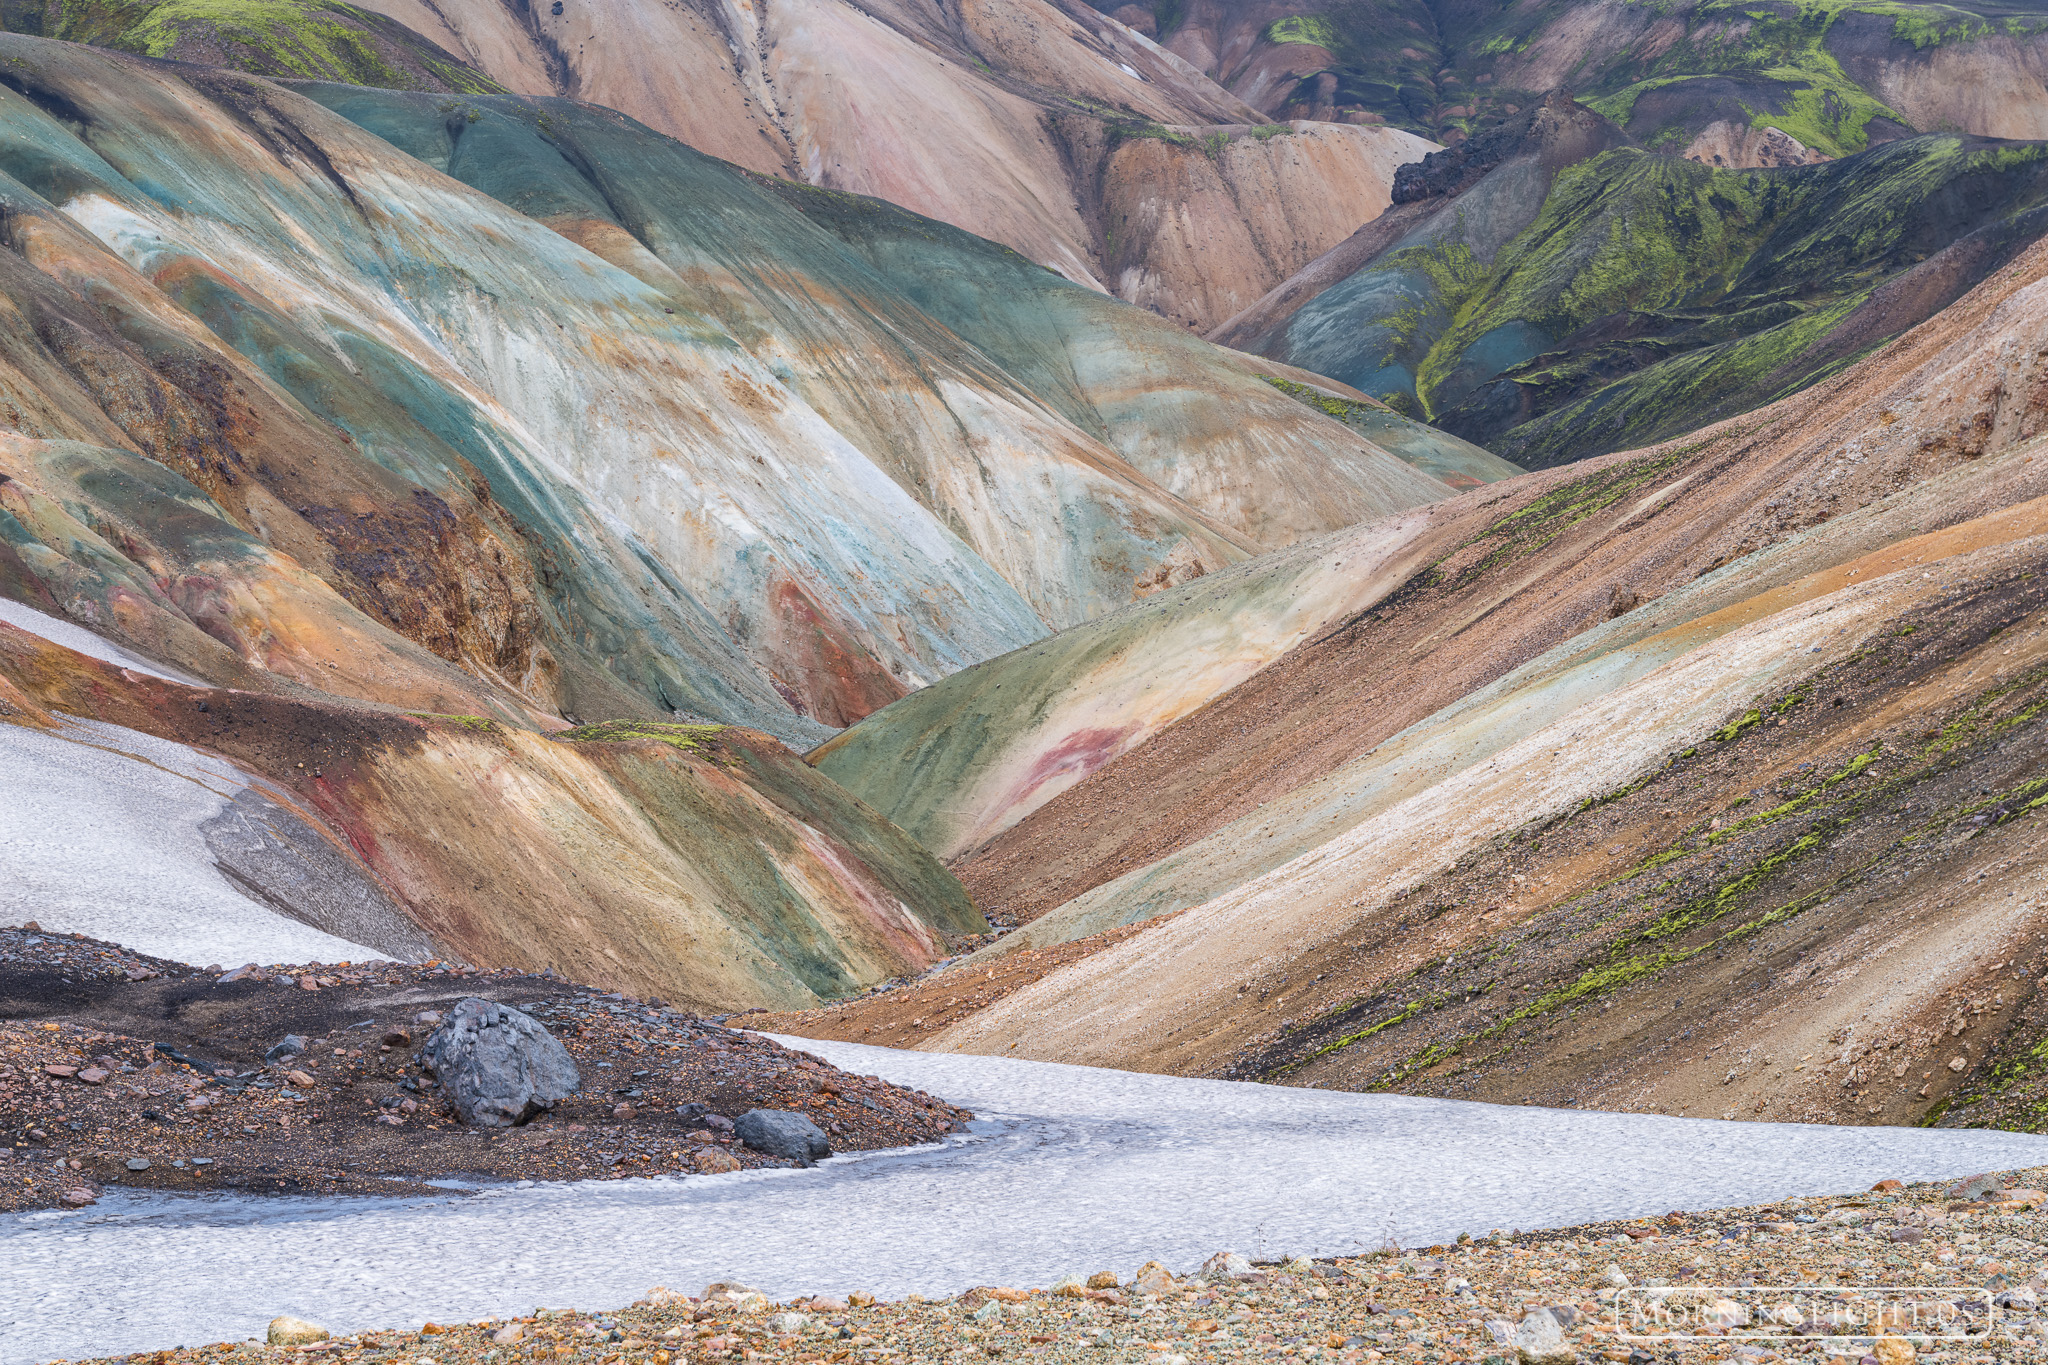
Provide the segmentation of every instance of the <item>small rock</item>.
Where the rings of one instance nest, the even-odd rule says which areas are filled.
[[[701,1102],[692,1102],[676,1106],[675,1112],[679,1120],[686,1125],[703,1124],[707,1116],[711,1114],[710,1106]]]
[[[580,1074],[565,1048],[540,1023],[522,1011],[497,1003],[472,997],[459,1002],[427,1040],[422,1053],[465,1123],[475,1126],[503,1127],[520,1125],[572,1095],[580,1085]]]
[[[262,980],[262,974],[257,964],[250,963],[237,968],[218,978],[222,982],[233,982],[249,979]]]
[[[304,991],[315,991],[320,989],[318,981],[310,975],[299,978],[298,988]]]
[[[692,1157],[692,1163],[699,1174],[716,1174],[733,1172],[741,1169],[741,1163],[732,1154],[717,1147],[704,1147],[697,1150]]]
[[[1921,1228],[1900,1226],[1891,1228],[1887,1234],[1890,1241],[1902,1243],[1918,1243],[1924,1239],[1924,1233]]]
[[[807,1306],[812,1313],[826,1314],[846,1311],[848,1304],[846,1300],[831,1296],[817,1296],[808,1301]]]
[[[85,1084],[92,1085],[97,1085],[105,1081],[110,1073],[100,1067],[87,1067],[78,1071],[76,1079]]]
[[[53,1077],[69,1079],[76,1076],[79,1069],[74,1066],[58,1064],[49,1064],[42,1068],[45,1073]]]
[[[1894,1192],[1904,1188],[1903,1183],[1896,1179],[1887,1178],[1878,1182],[1871,1187],[1871,1192]]]
[[[419,1012],[414,1015],[413,1022],[430,1027],[438,1026],[442,1021],[443,1015],[438,1011],[429,1010]]]
[[[492,1334],[491,1339],[494,1344],[501,1346],[519,1344],[524,1338],[524,1330],[521,1324],[515,1322],[502,1327]]]
[[[280,1316],[268,1323],[267,1344],[289,1346],[304,1345],[328,1340],[330,1335],[327,1330],[315,1324],[291,1316]]]
[[[1003,1310],[1001,1302],[992,1298],[968,1315],[971,1321],[984,1325],[1001,1320]]]
[[[406,1029],[399,1028],[387,1031],[380,1037],[380,1043],[384,1046],[395,1048],[410,1047],[413,1041],[413,1035]]]
[[[790,1111],[755,1109],[747,1112],[734,1125],[734,1135],[749,1147],[769,1155],[797,1161],[807,1167],[818,1159],[830,1155],[829,1141],[823,1131],[807,1117]]]
[[[151,1161],[145,1158],[138,1157],[128,1159],[125,1163],[126,1169],[132,1172],[142,1172],[151,1169]]]
[[[96,1196],[90,1189],[82,1188],[67,1189],[60,1194],[60,1202],[71,1207],[82,1207],[96,1202]]]
[[[1086,1288],[1100,1290],[1116,1289],[1119,1284],[1118,1277],[1112,1271],[1099,1271],[1089,1276],[1086,1282]]]
[[[297,1070],[292,1070],[286,1073],[286,1078],[293,1086],[301,1088],[308,1088],[314,1085],[314,1079],[310,1074]]]
[[[615,1120],[624,1121],[630,1120],[636,1115],[632,1104],[623,1102],[614,1106],[610,1114]]]
[[[1132,1283],[1133,1288],[1140,1294],[1163,1295],[1172,1291],[1175,1286],[1173,1278],[1163,1265],[1155,1260],[1146,1262],[1139,1270]]]
[[[1947,1068],[1952,1072],[1959,1073],[1965,1070],[1968,1065],[1967,1057],[1962,1056],[1953,1057],[1947,1064]]]
[[[1994,1298],[1995,1306],[2027,1313],[2033,1313],[2039,1305],[2038,1297],[2032,1288],[2025,1286],[2003,1289]]]
[[[1632,1287],[1632,1279],[1615,1263],[1611,1262],[1603,1273],[1603,1279],[1607,1285],[1617,1290],[1626,1289]]]
[[[1976,1201],[1994,1198],[2003,1193],[2003,1186],[1998,1176],[1990,1173],[1983,1173],[1956,1182],[1949,1187],[1948,1193],[1951,1198]]]
[[[1567,1342],[1555,1317],[1548,1309],[1537,1309],[1525,1316],[1515,1331],[1513,1345],[1522,1365],[1571,1365],[1577,1355]]]
[[[847,1296],[849,1305],[856,1308],[873,1306],[876,1301],[876,1297],[871,1291],[855,1291]]]
[[[1869,1353],[1882,1365],[1910,1365],[1916,1359],[1917,1353],[1913,1345],[1902,1337],[1890,1336],[1877,1339]]]
[[[771,1333],[778,1335],[794,1335],[803,1331],[809,1324],[811,1320],[808,1315],[798,1312],[785,1312],[774,1315],[767,1319],[766,1326]]]
[[[309,1044],[305,1037],[298,1035],[288,1035],[265,1053],[264,1060],[268,1063],[275,1063],[285,1058],[302,1054],[307,1051]]]

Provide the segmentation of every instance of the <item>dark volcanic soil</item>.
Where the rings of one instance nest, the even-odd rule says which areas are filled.
[[[232,979],[78,937],[0,928],[0,1211],[88,1202],[110,1184],[167,1189],[390,1194],[423,1189],[426,1180],[602,1179],[789,1164],[749,1150],[678,1107],[696,1103],[729,1120],[755,1107],[802,1111],[827,1132],[835,1150],[874,1149],[935,1140],[971,1115],[915,1091],[848,1074],[771,1041],[664,1007],[542,976],[394,963],[268,969]],[[579,1094],[522,1128],[485,1130],[463,1126],[417,1057],[437,1014],[470,995],[505,1002],[535,1015],[567,1046],[584,1080]],[[264,1054],[290,1034],[308,1040],[305,1052],[266,1063]]]

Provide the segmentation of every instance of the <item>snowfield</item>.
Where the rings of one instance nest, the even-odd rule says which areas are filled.
[[[1132,1270],[1151,1257],[1184,1272],[1214,1251],[1331,1255],[1440,1242],[1466,1231],[1545,1226],[1866,1188],[1880,1178],[1929,1179],[2048,1163],[2048,1139],[2004,1132],[1745,1124],[1349,1094],[784,1039],[839,1065],[942,1095],[982,1114],[974,1133],[935,1147],[830,1159],[815,1170],[491,1189],[468,1198],[365,1201],[109,1195],[96,1208],[0,1218],[0,1363],[244,1339],[280,1312],[308,1318],[339,1332],[563,1307],[615,1308],[658,1284],[697,1293],[711,1279],[739,1279],[777,1297],[868,1288],[888,1297],[949,1294],[975,1284],[1046,1285],[1069,1271]]]

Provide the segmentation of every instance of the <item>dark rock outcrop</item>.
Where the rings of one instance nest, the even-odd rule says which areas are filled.
[[[1607,147],[1627,144],[1628,137],[1599,114],[1576,103],[1570,91],[1561,89],[1550,92],[1541,103],[1524,113],[1396,170],[1391,193],[1392,204],[1401,205],[1439,197],[1455,197],[1502,163],[1525,151],[1552,153],[1546,159],[1554,165],[1568,164]]]
[[[734,1134],[749,1147],[766,1154],[796,1161],[806,1166],[830,1154],[830,1145],[825,1133],[807,1117],[790,1111],[753,1108],[734,1124]]]
[[[457,1004],[428,1038],[422,1060],[433,1070],[464,1123],[475,1126],[508,1127],[522,1124],[574,1093],[580,1084],[579,1074],[565,1047],[542,1025],[521,1010],[471,996]]]

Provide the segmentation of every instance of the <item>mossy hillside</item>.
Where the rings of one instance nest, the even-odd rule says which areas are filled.
[[[334,81],[382,88],[479,93],[500,92],[502,87],[426,39],[382,15],[335,0],[51,0],[41,12],[8,9],[10,28],[154,57],[223,63],[265,75]]]
[[[1999,35],[2028,37],[2048,29],[2048,12],[1868,0],[1734,0],[1683,7],[1661,0],[1624,0],[1685,27],[1674,42],[1589,44],[1590,56],[1567,74],[1565,83],[1647,145],[1674,151],[1717,118],[1777,128],[1832,157],[1860,151],[1875,141],[1915,130],[1852,74],[1857,63],[1844,55],[1870,48],[1873,38],[1907,56]],[[1338,108],[1371,111],[1393,124],[1436,139],[1479,131],[1525,109],[1546,91],[1519,87],[1520,57],[1541,39],[1573,45],[1584,40],[1562,26],[1585,27],[1588,6],[1560,4],[1492,6],[1339,0],[1310,6],[1270,22],[1260,35],[1267,44],[1319,47],[1333,57],[1327,69],[1305,73],[1296,98],[1309,99],[1325,73],[1336,79]],[[1649,91],[1696,82],[1704,88],[1645,107],[1649,119],[1635,125],[1636,100]],[[1733,76],[1749,93],[1739,97],[1703,86]]]
[[[1390,316],[1355,319],[1358,326],[1384,325],[1398,338],[1440,332],[1414,363],[1423,416],[1530,468],[1641,443],[1771,400],[1846,361],[1823,345],[1870,291],[1970,232],[2022,219],[2048,196],[2048,147],[1932,135],[1886,145],[1854,158],[1812,167],[1730,172],[1631,149],[1613,150],[1560,172],[1536,220],[1486,266],[1439,248],[1409,248],[1368,267],[1428,280],[1430,293]]]

